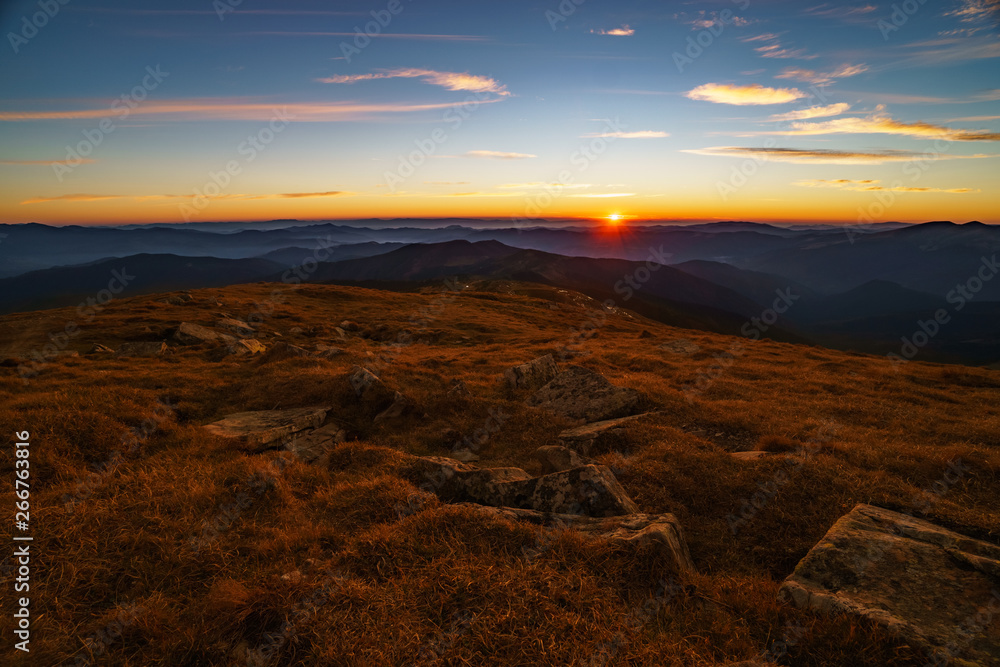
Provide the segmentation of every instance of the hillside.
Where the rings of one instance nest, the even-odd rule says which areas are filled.
[[[897,366],[883,357],[673,328],[622,309],[605,312],[593,298],[564,289],[494,280],[467,288],[449,280],[410,294],[332,285],[250,284],[117,299],[83,317],[75,307],[0,316],[0,422],[5,433],[31,431],[33,636],[31,657],[3,646],[2,664],[203,665],[722,665],[748,660],[800,666],[926,665],[928,654],[872,621],[805,610],[778,600],[779,585],[832,525],[859,502],[902,511],[988,542],[1000,543],[1000,379],[994,370],[913,362]],[[594,462],[608,467],[642,514],[674,514],[690,549],[693,571],[680,570],[659,548],[618,543],[575,530],[552,530],[430,493],[412,458],[472,452],[481,468],[517,467],[534,476],[544,473],[535,449],[557,444],[574,420],[528,404],[525,395],[500,384],[504,370],[548,353],[563,369],[577,364],[639,394],[637,408],[646,413],[588,451]],[[234,413],[328,406],[326,426],[343,430],[345,440],[312,465],[278,450],[253,451],[203,427]],[[228,354],[217,343],[195,344],[177,332],[182,322],[220,331],[234,318],[253,325],[265,354]],[[359,364],[407,399],[377,421],[346,378]],[[97,344],[120,352],[145,341],[161,352],[138,358],[91,350]],[[956,467],[963,473],[940,494],[935,484]],[[7,456],[1,474],[14,479],[14,458]],[[13,618],[5,613],[0,630],[11,638]],[[5,580],[14,572],[10,557],[2,567]]]

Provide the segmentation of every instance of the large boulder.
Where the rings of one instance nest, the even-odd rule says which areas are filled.
[[[196,324],[185,322],[179,325],[172,338],[181,344],[190,345],[205,343],[213,343],[232,344],[236,342],[236,337]]]
[[[831,614],[848,613],[877,622],[929,653],[929,664],[948,665],[955,658],[969,658],[975,664],[999,664],[982,660],[1000,656],[1000,634],[991,623],[1000,612],[1000,546],[971,538],[911,516],[861,503],[836,522],[796,567],[780,588],[780,596],[797,606]]]
[[[398,394],[391,389],[373,372],[360,366],[354,366],[347,374],[347,379],[356,401],[370,415],[376,415],[387,409],[395,403]]]
[[[619,484],[610,470],[604,466],[588,465],[569,470],[533,478],[520,468],[483,468],[442,457],[417,457],[410,469],[417,483],[433,491],[444,500],[454,502],[467,502],[500,507],[509,507],[551,512],[601,517],[637,513],[638,509]]]
[[[311,431],[305,431],[299,434],[285,445],[285,449],[291,452],[307,463],[314,463],[322,466],[329,457],[329,453],[339,444],[346,440],[346,432],[336,424],[329,424]]]
[[[120,358],[135,357],[150,357],[161,356],[168,351],[168,347],[166,343],[161,340],[156,342],[129,342],[121,344],[115,353],[115,356]]]
[[[203,426],[205,430],[214,435],[232,439],[255,451],[261,451],[277,446],[291,435],[305,430],[318,428],[324,421],[329,407],[312,407],[294,409],[245,412],[232,414],[219,421]]]
[[[253,338],[256,334],[255,328],[246,322],[232,318],[226,317],[222,317],[216,323],[216,327],[223,329],[241,338]]]
[[[630,415],[634,411],[640,400],[640,395],[635,389],[616,387],[600,374],[581,366],[569,366],[539,390],[529,400],[527,404],[545,409],[571,419],[592,422]]]
[[[691,572],[695,570],[684,535],[679,522],[673,514],[653,515],[638,513],[621,516],[598,518],[525,509],[502,507],[498,508],[469,505],[486,514],[530,523],[555,530],[572,530],[619,545],[635,547],[651,543],[669,555],[680,572]]]
[[[503,377],[504,384],[509,390],[538,389],[551,381],[559,373],[554,357],[550,354],[535,359],[529,362],[512,367],[505,371]]]
[[[254,355],[264,353],[267,349],[265,345],[255,338],[247,338],[245,339],[240,339],[229,345],[225,349],[227,354],[232,355]]]

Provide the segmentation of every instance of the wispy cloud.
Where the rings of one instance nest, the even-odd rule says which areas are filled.
[[[883,134],[904,136],[921,139],[942,139],[950,141],[970,142],[981,141],[1000,141],[1000,133],[986,130],[968,130],[951,128],[920,121],[909,123],[897,120],[880,111],[865,117],[848,117],[813,123],[799,122],[793,123],[791,130],[760,133],[787,136],[805,136],[839,134]]]
[[[837,20],[848,22],[863,22],[872,20],[870,15],[879,9],[876,5],[872,4],[857,5],[853,6],[849,5],[833,5],[828,3],[825,3],[804,9],[803,14],[824,19]]]
[[[836,103],[825,106],[816,106],[808,108],[770,116],[767,120],[772,122],[779,121],[787,121],[809,119],[841,115],[850,109],[850,105],[846,103]]]
[[[782,79],[790,79],[807,82],[819,85],[830,83],[839,79],[851,77],[869,70],[868,66],[863,64],[855,65],[846,65],[846,64],[828,72],[822,72],[806,69],[791,67],[786,68],[780,73],[775,76],[775,78]]]
[[[764,33],[758,35],[746,37],[741,40],[742,42],[749,43],[767,41],[775,41],[780,37],[782,33]]]
[[[506,160],[511,160],[530,159],[538,156],[531,154],[511,152],[502,152],[487,150],[472,150],[457,157],[480,158]]]
[[[635,30],[626,24],[620,27],[607,30],[591,30],[590,32],[593,34],[611,36],[616,36],[629,37],[635,35]]]
[[[610,198],[631,197],[636,196],[636,193],[584,193],[582,194],[577,194],[569,195],[570,197],[583,198]]]
[[[197,98],[158,102],[148,102],[130,110],[130,117],[144,116],[161,117],[165,120],[184,121],[219,120],[252,120],[269,121],[276,118],[285,118],[298,122],[340,122],[372,119],[380,116],[445,109],[453,107],[455,103],[364,103],[353,101],[277,104],[270,102],[251,101],[244,98]],[[52,120],[69,120],[115,118],[121,111],[106,108],[96,108],[53,111],[0,111],[0,122],[18,122]],[[502,98],[481,100],[483,104],[494,102]]]
[[[805,49],[790,49],[782,47],[780,44],[771,44],[755,48],[754,50],[759,53],[761,57],[779,59],[803,59],[808,60],[817,58],[818,56],[813,54],[809,54]]]
[[[765,105],[786,103],[807,97],[806,93],[794,88],[768,88],[758,84],[748,85],[739,85],[708,83],[695,88],[685,94],[689,99],[736,105]]]
[[[0,160],[0,165],[36,166],[66,165],[68,163],[63,160]],[[73,163],[75,164],[90,164],[98,162],[94,159],[85,158],[81,158]]]
[[[964,188],[947,188],[900,186],[881,186],[879,180],[860,180],[838,179],[834,180],[814,179],[794,182],[793,185],[804,187],[815,187],[834,188],[844,190],[865,192],[874,191],[888,191],[904,193],[938,193],[957,194],[978,193],[980,189]]]
[[[464,73],[440,71],[414,68],[400,68],[396,69],[382,70],[377,73],[353,75],[338,75],[317,79],[321,83],[338,84],[351,84],[362,81],[381,79],[410,78],[418,78],[429,84],[440,86],[452,91],[464,91],[493,93],[502,96],[510,96],[506,86],[489,77]]]
[[[666,138],[671,134],[661,131],[652,131],[646,130],[644,131],[637,131],[627,132],[621,131],[617,132],[595,133],[584,134],[580,138],[605,138],[628,139]]]
[[[977,22],[987,20],[996,20],[1000,19],[1000,0],[961,0],[961,6],[954,10],[945,13],[945,16],[950,16],[959,18],[962,22]]]
[[[878,164],[889,162],[904,162],[919,159],[929,159],[938,160],[995,158],[1000,156],[995,154],[960,155],[943,153],[936,153],[930,159],[926,153],[896,150],[878,151],[849,151],[829,149],[806,149],[755,147],[710,147],[702,149],[686,149],[681,152],[720,157],[748,157],[772,161],[805,164]]]
[[[89,202],[109,200],[133,200],[140,201],[163,200],[181,200],[192,199],[195,195],[162,194],[152,195],[131,195],[76,193],[56,196],[38,196],[19,202],[23,205],[66,201],[75,202]],[[324,192],[250,194],[223,194],[207,198],[214,200],[250,200],[283,199],[348,196],[356,193],[345,191],[328,191]]]

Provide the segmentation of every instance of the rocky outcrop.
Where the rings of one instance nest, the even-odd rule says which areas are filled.
[[[512,367],[504,372],[503,379],[505,387],[512,391],[523,390],[532,390],[540,388],[555,378],[558,373],[558,369],[554,357],[550,354],[535,359],[529,362]]]
[[[196,324],[185,322],[179,325],[172,338],[179,343],[186,345],[192,345],[204,343],[219,343],[228,345],[235,343],[237,339],[233,336]]]
[[[394,395],[392,403],[384,410],[374,417],[374,423],[378,423],[403,417],[415,411],[415,404],[407,397],[403,394],[397,391]]]
[[[256,339],[252,338],[238,340],[226,347],[226,352],[231,355],[252,355],[264,353],[267,349],[265,345]]]
[[[273,344],[262,358],[260,363],[267,363],[299,357],[307,357],[311,356],[309,352],[303,348],[283,341],[280,341]]]
[[[517,468],[479,468],[473,465],[442,457],[416,458],[411,471],[418,477],[417,481],[435,492],[446,501],[458,502],[462,501],[494,506],[601,517],[636,513],[638,509],[619,484],[610,470],[604,466],[588,465],[539,477],[530,477],[524,470]]]
[[[87,353],[88,355],[101,354],[114,354],[116,351],[102,344],[95,343],[92,347]]]
[[[253,326],[243,321],[227,317],[223,317],[216,322],[216,327],[223,329],[241,338],[251,338],[255,336],[256,332]]]
[[[291,452],[306,463],[313,463],[319,465],[324,465],[329,456],[330,451],[346,439],[346,432],[336,424],[330,424],[311,431],[303,432],[285,445],[285,449]]]
[[[1000,635],[987,626],[1000,612],[1000,546],[973,539],[923,520],[863,503],[835,523],[818,544],[813,547],[784,582],[779,594],[794,605],[832,614],[847,613],[873,620],[928,652],[930,664],[949,664],[951,659],[962,657],[975,661],[1000,654]]]
[[[544,474],[559,472],[582,466],[591,462],[572,450],[566,447],[555,445],[541,446],[534,452],[534,456],[542,465]]]
[[[360,366],[355,366],[347,373],[347,380],[358,403],[367,410],[369,415],[376,415],[387,409],[395,403],[397,393],[388,387],[379,377],[369,370]]]
[[[576,366],[569,366],[539,390],[529,400],[527,404],[545,409],[571,419],[593,422],[629,415],[634,411],[640,400],[639,393],[635,389],[616,387],[601,375],[584,367]]]
[[[131,357],[151,357],[160,356],[167,352],[169,349],[166,343],[162,341],[156,342],[130,342],[121,344],[115,354],[116,357],[124,358]]]
[[[487,507],[467,505],[485,514],[526,522],[553,529],[578,531],[586,535],[624,546],[635,547],[651,543],[667,554],[681,572],[693,572],[695,568],[679,522],[673,514],[652,515],[639,513],[603,518],[598,518],[505,507]]]
[[[204,426],[205,430],[214,435],[234,440],[254,451],[261,451],[277,446],[281,441],[298,432],[319,427],[324,422],[328,407],[312,407],[284,410],[276,410],[245,412],[230,415],[221,420]]]
[[[625,427],[651,413],[613,419],[600,421],[565,430],[559,434],[559,438],[564,446],[578,451],[586,455],[610,449],[609,445],[618,440],[624,435]]]

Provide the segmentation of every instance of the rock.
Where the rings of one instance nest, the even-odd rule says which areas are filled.
[[[180,324],[173,336],[174,340],[182,344],[218,343],[229,344],[235,343],[237,339],[233,336],[219,332],[209,328],[199,325],[185,322]]]
[[[344,354],[344,350],[340,348],[321,344],[317,344],[312,355],[322,358],[326,358],[328,359],[340,356]]]
[[[360,366],[354,366],[347,376],[348,381],[357,401],[369,410],[369,414],[378,414],[385,410],[394,403],[397,392],[392,391],[380,378],[367,369]]]
[[[298,570],[295,570],[290,572],[286,573],[281,576],[281,581],[294,585],[300,583],[303,578],[302,572]]]
[[[116,351],[102,344],[94,344],[92,348],[87,352],[88,355],[99,354],[114,354]]]
[[[465,504],[486,514],[517,520],[555,529],[578,531],[586,535],[621,545],[634,546],[653,544],[669,555],[680,572],[694,572],[695,568],[679,522],[673,514],[654,515],[638,513],[621,516],[599,518],[506,507],[494,508]]]
[[[238,340],[226,347],[226,352],[231,355],[251,355],[264,353],[267,349],[265,345],[259,341],[253,338],[247,338]]]
[[[308,357],[312,355],[303,348],[282,341],[278,341],[271,346],[261,360],[261,363],[266,363],[299,357]]]
[[[652,333],[647,330],[642,330],[638,337],[640,339],[649,339],[654,337]]]
[[[183,305],[192,301],[193,299],[190,293],[178,293],[180,294],[170,295],[163,299],[162,302],[171,305]]]
[[[285,448],[307,463],[325,464],[331,450],[339,444],[346,440],[346,432],[336,424],[329,424],[314,430],[300,433],[297,437],[286,444]]]
[[[324,420],[329,407],[313,407],[284,410],[276,410],[245,412],[232,414],[219,421],[203,426],[205,430],[217,436],[234,439],[256,451],[262,451],[295,433],[308,429],[318,428]]]
[[[732,452],[731,455],[735,459],[743,461],[756,461],[777,455],[775,454],[776,453],[756,450],[746,451]]]
[[[456,449],[451,452],[451,458],[463,462],[474,462],[480,460],[480,457],[468,449]]]
[[[594,422],[629,415],[638,405],[640,397],[636,389],[616,387],[600,374],[581,366],[570,366],[538,391],[529,399],[528,404],[539,407],[572,419]]]
[[[585,465],[589,462],[574,451],[566,447],[555,445],[539,447],[534,453],[534,457],[541,462],[543,469],[546,474],[564,471]]]
[[[553,356],[549,354],[520,365],[512,367],[505,371],[503,377],[504,386],[513,391],[524,389],[537,389],[554,379],[559,371]]]
[[[345,320],[340,323],[339,328],[345,331],[350,332],[355,332],[359,331],[360,327],[356,322],[349,320]]]
[[[679,339],[666,342],[660,345],[658,349],[682,356],[689,356],[701,350],[700,346],[687,339]]]
[[[397,391],[394,395],[392,403],[383,411],[378,414],[374,419],[374,423],[379,423],[388,420],[400,418],[414,411],[415,407],[413,403],[408,397]]]
[[[345,330],[339,327],[334,327],[334,331],[338,336],[341,340],[346,339],[346,335]]]
[[[242,338],[253,338],[256,334],[254,327],[243,321],[227,317],[223,317],[215,323],[218,328],[224,329]]]
[[[1000,655],[1000,632],[981,632],[987,610],[1000,611],[1000,547],[940,527],[930,522],[861,503],[835,523],[818,544],[809,551],[782,585],[779,595],[796,606],[832,614],[847,613],[875,621],[931,655],[933,664],[945,664],[958,657],[981,660]],[[969,631],[978,624],[981,630]]]
[[[448,396],[453,397],[470,397],[471,393],[463,380],[458,379],[454,379],[451,384],[447,393]]]
[[[121,344],[115,354],[116,357],[124,358],[131,357],[149,357],[160,356],[170,350],[165,342],[160,341],[158,342],[130,342]]]
[[[585,455],[589,455],[593,452],[609,450],[610,441],[618,437],[622,436],[627,425],[652,413],[645,413],[620,418],[595,422],[563,431],[558,436],[564,446],[581,452]]]
[[[639,510],[619,484],[610,470],[604,466],[586,465],[574,469],[533,478],[520,468],[482,468],[443,457],[418,457],[412,469],[422,475],[424,484],[444,500],[455,502],[463,501],[500,507],[510,507],[542,511],[593,516],[613,516],[635,513]]]

